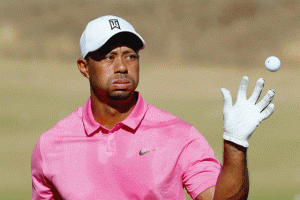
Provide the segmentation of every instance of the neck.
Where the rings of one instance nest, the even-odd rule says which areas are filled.
[[[118,123],[122,121],[127,118],[127,117],[133,109],[137,101],[138,97],[138,93],[134,92],[128,99],[122,100],[107,100],[106,98],[98,96],[95,93],[91,92],[91,103],[92,111],[95,121],[99,123],[104,126],[110,130]]]

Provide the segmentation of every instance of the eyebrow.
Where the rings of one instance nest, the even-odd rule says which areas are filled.
[[[127,50],[123,52],[124,53],[122,54],[133,53],[137,54],[138,53],[133,50]],[[111,54],[116,55],[117,53],[118,52],[112,51],[110,52],[105,55]]]

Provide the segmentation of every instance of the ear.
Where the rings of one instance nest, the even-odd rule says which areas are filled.
[[[89,79],[90,78],[89,74],[88,61],[84,59],[80,58],[77,60],[77,64],[78,68],[82,75]]]

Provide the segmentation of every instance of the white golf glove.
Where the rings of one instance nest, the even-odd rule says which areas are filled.
[[[249,147],[248,141],[252,134],[256,128],[262,121],[270,116],[274,111],[274,104],[270,103],[272,100],[275,94],[274,90],[270,89],[265,96],[260,102],[256,104],[256,103],[259,98],[261,93],[264,86],[264,79],[260,78],[257,82],[252,95],[247,101],[246,97],[246,93],[249,80],[247,76],[244,76],[241,81],[238,92],[237,97],[236,103],[232,107],[232,98],[230,92],[224,88],[220,88],[224,98],[223,120],[224,122],[224,130],[223,139],[233,142],[244,147]]]

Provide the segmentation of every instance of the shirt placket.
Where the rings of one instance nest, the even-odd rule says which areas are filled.
[[[121,128],[121,124],[116,124],[116,125],[111,131],[110,130],[108,135],[107,138],[107,144],[106,148],[107,152],[116,152],[116,139],[115,141],[116,134],[119,130]]]
[[[116,151],[116,147],[115,136],[116,133],[115,132],[113,133],[109,133],[109,135],[107,137],[107,143],[106,148],[107,152],[114,152]]]

